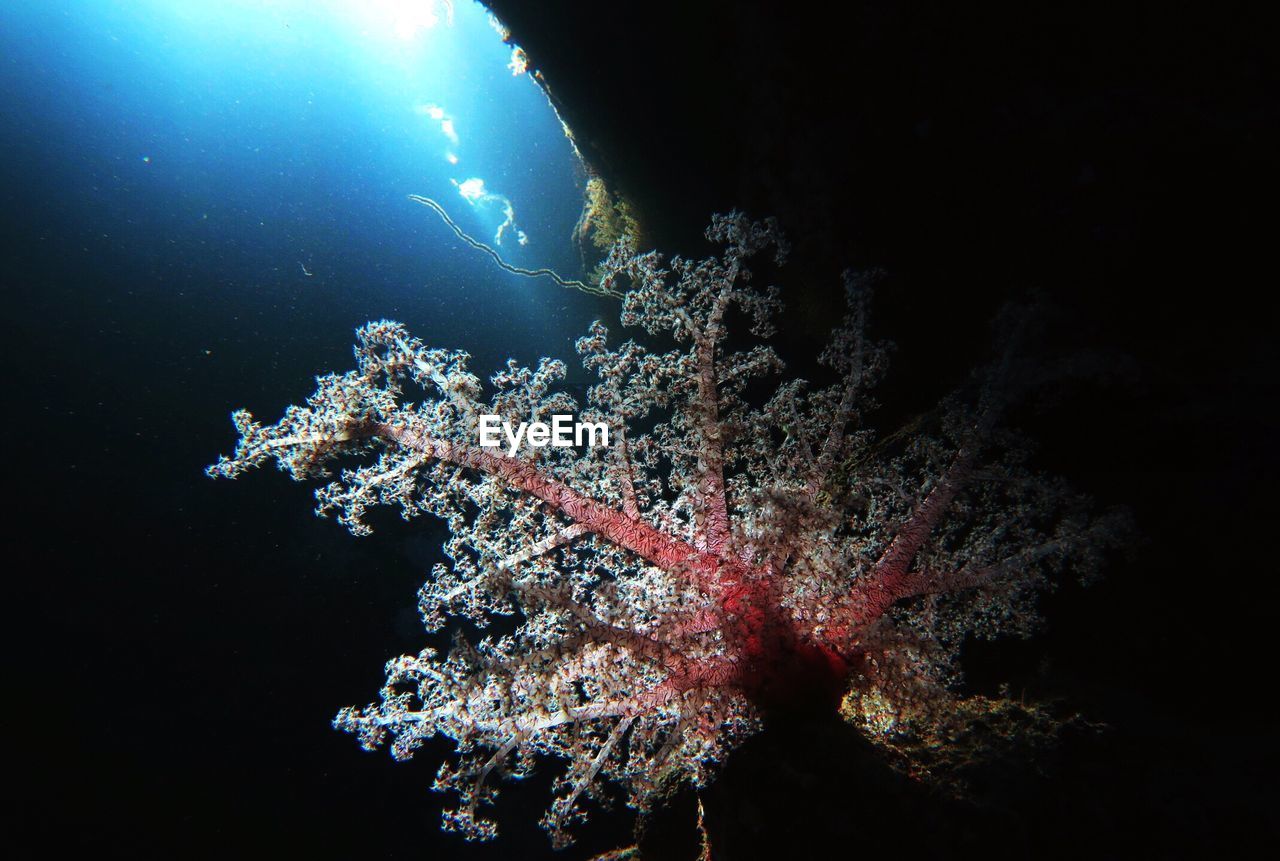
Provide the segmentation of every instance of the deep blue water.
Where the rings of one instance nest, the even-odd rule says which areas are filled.
[[[12,673],[23,700],[51,704],[23,755],[35,760],[19,812],[52,839],[110,855],[260,853],[421,857],[433,844],[459,851],[462,842],[439,833],[439,799],[428,792],[441,751],[400,767],[328,727],[336,709],[374,696],[387,658],[426,643],[414,610],[416,590],[444,538],[438,525],[381,519],[375,538],[361,542],[312,515],[312,488],[288,482],[272,469],[236,483],[208,481],[201,469],[235,443],[228,412],[244,405],[268,421],[311,392],[314,374],[350,368],[353,329],[370,319],[396,317],[432,346],[468,349],[482,378],[507,358],[572,357],[572,341],[594,317],[617,313],[606,300],[508,274],[462,242],[410,193],[438,199],[473,236],[492,243],[507,201],[517,217],[498,249],[511,263],[579,275],[570,233],[582,205],[582,170],[542,90],[507,67],[512,55],[477,4],[457,2],[452,25],[396,32],[396,11],[445,8],[431,3],[43,0],[0,5],[0,259],[9,427],[23,438],[6,480],[22,495],[16,525],[32,554],[9,584],[11,606],[23,607],[32,631]],[[550,852],[535,823],[548,798],[545,785],[516,803],[509,842],[466,857]],[[473,178],[500,199],[474,205],[459,192]]]

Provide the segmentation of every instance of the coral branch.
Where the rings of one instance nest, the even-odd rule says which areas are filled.
[[[473,469],[501,479],[508,485],[541,500],[580,526],[665,569],[709,576],[718,566],[718,559],[656,529],[644,521],[623,514],[562,483],[549,478],[525,461],[486,452],[480,448],[429,437],[419,424],[381,424],[376,426],[377,435],[430,458]]]
[[[896,534],[883,554],[868,573],[856,581],[846,611],[846,624],[853,628],[858,628],[877,620],[893,603],[918,592],[916,578],[908,571],[916,556],[944,515],[973,468],[975,453],[971,450],[966,450],[957,455],[950,469]]]

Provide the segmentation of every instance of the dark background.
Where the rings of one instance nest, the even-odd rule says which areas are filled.
[[[694,250],[708,212],[734,207],[780,217],[796,248],[784,280],[792,299],[781,345],[801,363],[838,309],[834,275],[844,265],[879,265],[889,273],[878,294],[877,327],[900,346],[883,393],[885,425],[934,403],[991,345],[987,322],[1005,299],[1037,289],[1055,305],[1053,340],[1115,357],[1115,379],[1073,388],[1027,420],[1042,442],[1041,461],[1105,504],[1129,505],[1141,536],[1098,586],[1064,588],[1047,603],[1048,631],[1032,641],[973,651],[969,666],[976,687],[1004,678],[1037,695],[1060,696],[1107,729],[1073,737],[1043,762],[995,772],[974,806],[898,780],[834,719],[808,718],[775,727],[745,746],[704,798],[716,853],[737,858],[890,852],[897,856],[1203,855],[1275,830],[1275,722],[1267,707],[1274,671],[1273,445],[1277,428],[1270,173],[1277,140],[1273,82],[1265,78],[1262,5],[1079,3],[1048,11],[1024,4],[849,3],[836,10],[772,3],[492,3],[531,57],[592,166],[637,202],[662,246]],[[40,833],[44,855],[66,848],[106,855],[308,854],[320,857],[540,857],[552,854],[533,825],[546,801],[545,785],[509,788],[499,809],[506,838],[479,849],[438,833],[431,750],[406,767],[363,753],[326,723],[349,691],[374,692],[381,658],[421,646],[411,605],[419,572],[439,544],[439,532],[383,520],[377,538],[361,542],[311,515],[310,490],[272,474],[229,485],[204,481],[198,468],[231,443],[223,406],[253,397],[287,403],[319,368],[282,366],[269,347],[238,346],[242,370],[264,369],[261,392],[198,365],[202,328],[236,321],[173,319],[162,301],[127,302],[159,268],[67,231],[68,212],[29,159],[10,158],[3,167],[9,487],[10,751],[20,767],[18,817]],[[653,857],[689,857],[690,797],[679,798],[650,838]],[[619,845],[627,835],[625,816],[601,820],[567,858]],[[122,316],[80,292],[90,282],[138,313]],[[334,367],[349,347],[333,343]]]

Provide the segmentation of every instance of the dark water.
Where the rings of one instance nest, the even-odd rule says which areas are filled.
[[[228,411],[245,405],[267,419],[310,392],[313,374],[350,367],[353,328],[372,318],[396,317],[431,345],[469,349],[482,376],[507,357],[572,356],[571,341],[606,307],[580,293],[508,275],[457,240],[435,214],[406,197],[418,193],[441,201],[465,230],[492,244],[507,202],[517,217],[498,249],[514,264],[579,274],[570,234],[582,204],[582,170],[540,88],[506,68],[511,55],[477,4],[456,3],[453,20],[403,38],[385,23],[423,4],[88,3],[7,4],[0,15],[0,132],[6,361],[9,428],[23,444],[8,473],[33,555],[9,559],[10,605],[33,623],[14,670],[32,717],[16,754],[34,767],[19,809],[53,844],[111,854],[196,854],[313,848],[320,857],[348,857],[359,846],[420,857],[432,844],[457,849],[461,841],[438,834],[438,799],[428,791],[439,756],[399,768],[328,727],[336,709],[374,696],[386,658],[424,644],[413,606],[423,571],[439,557],[440,531],[382,518],[377,539],[361,542],[312,515],[311,490],[269,471],[239,483],[213,483],[200,470],[234,443]],[[515,803],[513,844],[549,851],[535,825],[546,787]],[[468,203],[455,184],[475,178],[500,199]],[[432,115],[433,104],[454,121],[455,143]]]

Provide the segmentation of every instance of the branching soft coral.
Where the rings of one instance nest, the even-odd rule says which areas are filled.
[[[868,733],[890,731],[870,713],[922,715],[944,711],[958,678],[956,658],[963,637],[1026,632],[1035,621],[1035,597],[1060,574],[1088,575],[1116,524],[1089,516],[1085,502],[1027,467],[1022,444],[998,424],[1004,407],[1020,388],[1013,323],[1000,359],[979,374],[971,398],[959,393],[944,402],[935,432],[913,434],[892,452],[878,447],[863,420],[886,364],[886,348],[867,336],[868,289],[858,278],[847,278],[848,309],[821,358],[833,378],[825,387],[783,380],[766,400],[748,395],[784,368],[767,339],[779,308],[778,290],[754,285],[747,261],[767,251],[781,264],[784,250],[775,225],[734,214],[714,218],[706,236],[723,251],[700,261],[615,249],[605,264],[604,287],[626,289],[620,322],[642,328],[665,352],[632,340],[617,343],[598,321],[577,344],[583,363],[598,379],[581,405],[557,387],[566,366],[549,358],[530,369],[509,362],[485,389],[468,368],[468,355],[424,346],[397,323],[382,320],[359,329],[355,371],[321,376],[314,396],[268,427],[237,411],[238,448],[208,471],[229,478],[272,459],[298,479],[333,478],[318,493],[320,510],[362,535],[369,506],[396,505],[407,519],[429,513],[449,526],[448,563],[435,566],[419,594],[423,620],[433,632],[459,616],[491,634],[475,644],[459,636],[445,655],[431,649],[391,660],[378,703],[342,710],[334,722],[371,749],[387,742],[400,760],[437,734],[455,740],[458,754],[441,767],[435,788],[457,796],[444,825],[480,840],[496,833],[481,811],[494,799],[499,776],[520,777],[546,757],[568,762],[544,822],[558,846],[569,841],[568,826],[584,815],[584,800],[613,783],[642,815],[680,782],[703,785],[728,752],[759,727],[771,708],[819,689],[835,700],[852,685],[844,707]],[[522,448],[513,456],[477,445],[479,415],[495,414],[516,425],[566,413],[609,425],[608,448]],[[726,315],[745,318],[756,345],[731,350]]]

